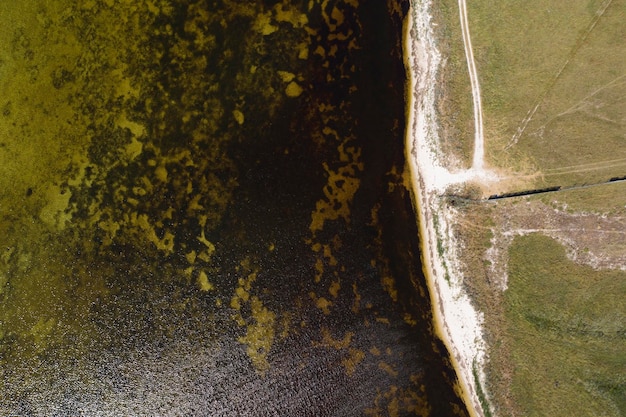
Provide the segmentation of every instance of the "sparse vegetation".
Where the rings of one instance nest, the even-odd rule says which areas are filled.
[[[472,366],[472,372],[477,391],[477,395],[481,404],[485,417],[492,417],[489,404],[485,393],[482,387],[478,373],[478,372],[475,360]]]

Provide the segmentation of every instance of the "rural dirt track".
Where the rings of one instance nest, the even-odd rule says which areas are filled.
[[[474,151],[472,169],[478,171],[483,169],[484,161],[484,147],[483,120],[480,88],[471,42],[467,12],[466,0],[459,0],[459,14],[464,46],[471,86],[474,111]]]

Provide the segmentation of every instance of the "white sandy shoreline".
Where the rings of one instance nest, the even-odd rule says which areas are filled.
[[[448,185],[465,181],[477,174],[471,171],[451,173],[442,166],[439,144],[435,95],[437,75],[441,59],[432,30],[429,0],[412,1],[404,36],[405,58],[410,77],[408,121],[406,141],[407,156],[421,235],[423,263],[431,297],[436,328],[450,352],[470,415],[484,416],[478,395],[478,389],[473,373],[474,365],[482,385],[484,381],[485,344],[482,334],[482,315],[474,309],[463,287],[456,250],[457,244],[449,226],[454,219],[455,214],[452,208],[447,207],[441,196]]]

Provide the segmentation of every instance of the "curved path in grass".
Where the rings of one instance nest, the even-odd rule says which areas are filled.
[[[479,171],[483,170],[484,160],[484,147],[483,124],[481,98],[480,87],[474,59],[469,29],[467,14],[466,0],[459,0],[459,14],[465,52],[469,74],[473,99],[474,117],[474,153],[473,157],[472,170]]]

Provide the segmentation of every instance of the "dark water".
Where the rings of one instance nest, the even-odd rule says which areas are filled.
[[[0,141],[0,285],[1,415],[219,415],[342,416],[467,415],[444,346],[433,334],[429,296],[422,276],[416,226],[404,174],[404,71],[401,54],[402,20],[409,4],[402,1],[160,1],[87,0],[75,2],[39,1],[0,6],[3,27],[0,40]]]

